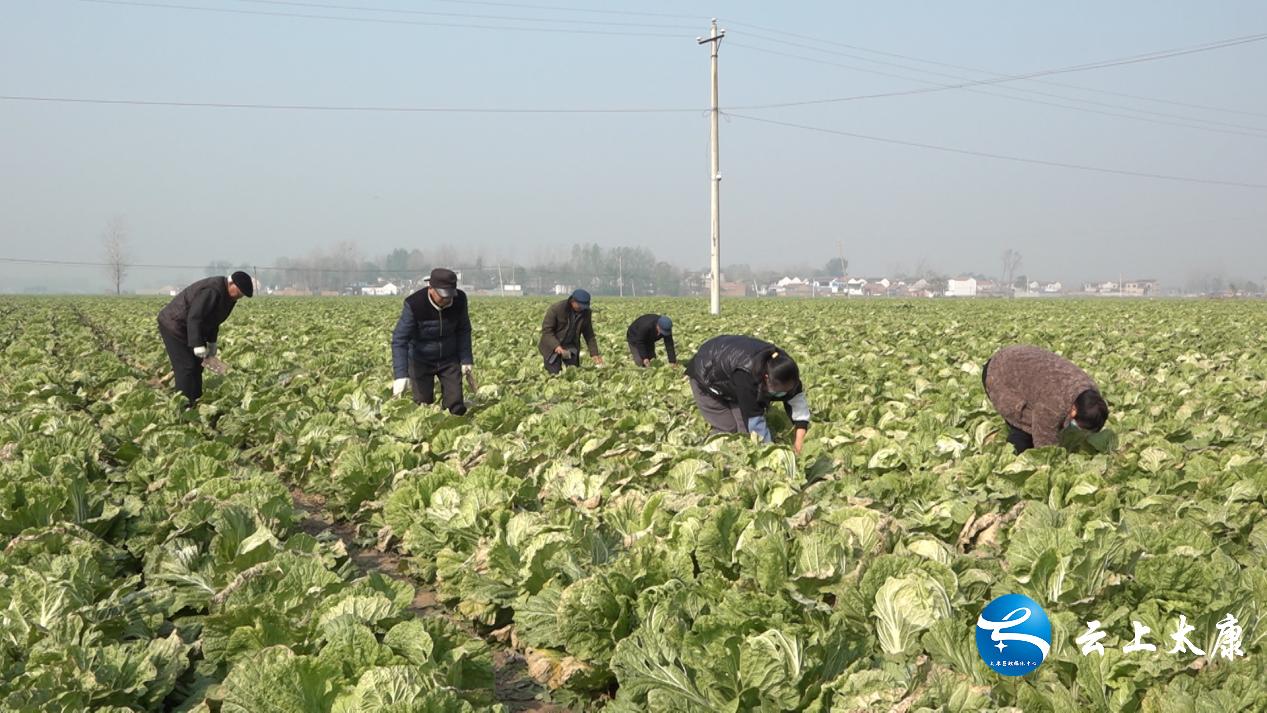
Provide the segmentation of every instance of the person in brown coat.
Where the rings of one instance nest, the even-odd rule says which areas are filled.
[[[591,296],[587,290],[577,289],[571,293],[568,299],[554,304],[549,308],[544,316],[539,343],[539,350],[543,358],[545,370],[552,374],[557,374],[566,366],[580,366],[579,341],[584,338],[590,356],[598,366],[603,364],[593,329],[590,308]]]
[[[1094,381],[1081,369],[1061,356],[1034,346],[1017,345],[1003,348],[988,360],[982,371],[982,380],[988,398],[1008,425],[1008,440],[1018,454],[1030,448],[1059,445],[1061,431],[1070,425],[1092,432],[1100,432],[1108,418],[1108,407]]]

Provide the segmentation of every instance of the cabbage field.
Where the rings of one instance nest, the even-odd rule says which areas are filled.
[[[594,322],[607,362],[546,377],[535,347],[545,300],[473,299],[477,393],[465,418],[391,397],[390,333],[401,308],[398,299],[263,298],[242,301],[221,331],[220,354],[232,370],[209,379],[201,408],[185,412],[156,331],[157,298],[0,298],[0,711],[453,712],[482,710],[723,711],[1246,711],[1267,709],[1267,310],[1262,303],[1230,301],[1039,301],[739,300],[714,319],[699,300],[597,299]],[[644,312],[670,313],[681,357],[715,334],[746,333],[774,342],[799,361],[814,417],[803,454],[794,457],[782,409],[771,410],[774,446],[735,436],[710,439],[679,367],[634,368],[623,341],[627,323]],[[980,366],[1000,345],[1033,343],[1067,355],[1096,379],[1109,402],[1116,449],[1104,455],[1042,448],[1015,457],[981,387]],[[989,600],[1011,592],[1039,601],[1054,627],[1050,655],[1033,674],[1007,678],[991,671],[976,652],[975,622]],[[1230,613],[1243,633],[1239,656],[1216,656],[1220,625]],[[1201,655],[1168,652],[1181,614]],[[1093,620],[1104,635],[1096,652],[1080,644]],[[1125,652],[1139,628],[1156,650]]]

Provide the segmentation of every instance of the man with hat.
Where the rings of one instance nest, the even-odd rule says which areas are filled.
[[[219,326],[226,320],[239,298],[253,296],[254,284],[251,276],[238,270],[228,277],[216,276],[200,280],[183,289],[158,315],[159,330],[172,365],[176,388],[183,393],[192,407],[202,394],[202,374],[205,360],[216,357]]]
[[[677,365],[676,353],[672,333],[672,321],[667,315],[645,314],[635,320],[627,329],[627,341],[632,359],[637,367],[648,367],[655,356],[655,342],[663,338],[668,364]]]
[[[411,384],[414,403],[435,403],[435,378],[440,380],[443,407],[454,415],[463,415],[467,411],[463,397],[462,376],[473,381],[472,333],[466,294],[457,288],[457,275],[450,269],[436,268],[431,272],[427,287],[415,292],[405,299],[403,309],[391,338],[394,377],[393,396],[399,396]]]
[[[542,325],[539,350],[544,360],[545,369],[552,374],[558,374],[564,366],[580,366],[579,343],[581,336],[586,340],[588,353],[597,365],[603,365],[603,359],[599,352],[592,325],[590,308],[591,298],[589,292],[583,289],[575,289],[566,300],[553,304],[546,312]]]

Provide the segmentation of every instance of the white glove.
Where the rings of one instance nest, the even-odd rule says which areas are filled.
[[[399,378],[394,380],[392,388],[392,392],[393,396],[398,396],[402,394],[409,385],[409,378]]]
[[[207,347],[203,346],[197,346],[193,350],[194,355],[199,358],[204,358],[208,356],[208,352]]]
[[[211,357],[215,357],[217,354],[217,342],[208,342],[207,345],[206,356],[210,358]]]
[[[473,373],[473,365],[467,364],[462,364],[461,367],[461,371],[464,376],[469,375]]]

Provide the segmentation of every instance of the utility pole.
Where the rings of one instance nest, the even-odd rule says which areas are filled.
[[[725,31],[719,31],[716,18],[711,22],[711,35],[706,38],[697,38],[697,44],[710,44],[711,72],[711,168],[710,176],[711,196],[711,269],[712,281],[710,295],[710,314],[720,315],[721,264],[720,259],[720,214],[719,191],[721,178],[719,160],[719,111],[718,88],[718,50]]]
[[[841,283],[840,288],[841,291],[847,293],[845,285],[847,272],[846,268],[845,255],[843,245],[843,239],[838,242],[838,248],[840,263],[840,269],[841,273],[840,278]]]
[[[620,297],[624,297],[623,288],[623,253],[618,250],[618,285]]]

